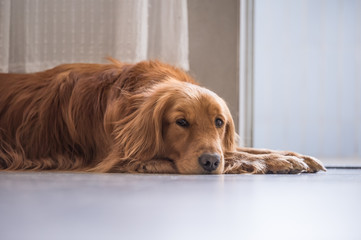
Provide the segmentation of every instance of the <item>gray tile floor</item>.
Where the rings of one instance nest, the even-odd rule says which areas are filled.
[[[361,170],[338,170],[330,169],[327,173],[292,175],[222,175],[218,176],[204,175],[149,175],[58,173],[45,172],[39,173],[8,173],[0,172],[0,240],[21,239],[53,240],[62,239],[158,239],[314,239],[361,239]]]

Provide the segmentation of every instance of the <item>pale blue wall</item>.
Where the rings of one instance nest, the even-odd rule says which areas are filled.
[[[298,0],[255,0],[255,71],[254,147],[292,150],[320,157],[361,157],[361,0],[340,1]]]

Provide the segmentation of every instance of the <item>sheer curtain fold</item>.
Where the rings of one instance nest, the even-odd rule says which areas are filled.
[[[174,0],[169,1],[157,0],[150,0],[149,21],[149,41],[148,56],[152,58],[162,59],[168,62],[178,62],[181,67],[185,69],[189,69],[189,62],[184,60],[188,58],[188,47],[183,47],[188,45],[188,31],[177,31],[180,29],[188,29],[187,2]]]
[[[10,20],[10,0],[0,0],[0,71],[3,72],[7,72],[9,68],[9,54],[10,46],[9,48]]]
[[[152,0],[74,0],[0,0],[0,72],[29,72],[40,71],[62,63],[81,62],[106,62],[105,57],[110,56],[125,62],[135,62],[147,59],[158,59],[181,67],[185,70],[189,70],[188,57],[188,38],[187,5],[186,0],[172,0],[168,1]]]

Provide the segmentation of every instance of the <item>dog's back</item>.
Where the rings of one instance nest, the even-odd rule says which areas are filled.
[[[120,70],[110,65],[86,64],[67,64],[42,72],[30,74],[0,74],[0,168],[39,168],[36,162],[40,159],[47,165],[40,168],[77,168],[96,157],[99,153],[98,148],[99,142],[105,145],[104,132],[102,122],[107,100],[106,95],[110,87],[120,74]],[[70,158],[63,163],[61,158]]]

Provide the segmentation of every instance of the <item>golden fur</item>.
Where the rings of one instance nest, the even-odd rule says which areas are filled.
[[[30,74],[0,74],[0,170],[64,170],[102,172],[183,173],[185,174],[212,173],[281,173],[314,172],[325,169],[321,163],[314,158],[291,152],[281,152],[237,147],[233,120],[225,102],[213,92],[197,85],[189,75],[179,69],[157,61],[146,61],[135,64],[124,64],[112,59],[112,64],[65,64],[46,71]],[[217,164],[210,170],[200,160],[205,154],[208,165],[212,155],[218,158]]]

